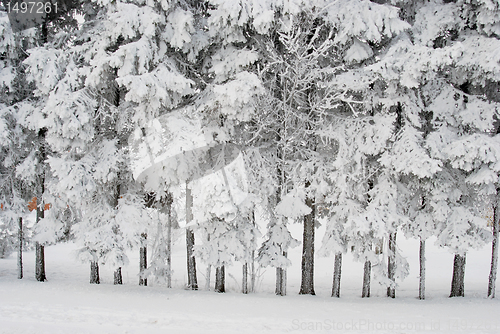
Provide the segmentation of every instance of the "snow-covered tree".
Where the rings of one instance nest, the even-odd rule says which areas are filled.
[[[23,231],[22,220],[26,215],[28,202],[35,195],[36,177],[39,171],[36,167],[36,153],[38,142],[36,132],[25,127],[25,120],[17,114],[24,101],[33,98],[33,86],[27,83],[26,76],[22,62],[26,57],[25,49],[35,46],[40,40],[36,34],[36,29],[31,29],[13,34],[6,12],[1,12],[0,17],[0,30],[1,34],[0,43],[0,121],[1,141],[0,152],[1,187],[0,193],[2,204],[2,220],[7,226],[4,232],[12,237],[14,234],[18,236],[16,246],[19,250],[19,278],[22,278],[22,250],[23,238],[27,240],[31,233],[24,225],[24,237],[21,237]],[[44,280],[44,273],[41,267],[37,266],[38,280]],[[36,263],[43,265],[41,260]]]
[[[433,234],[438,235],[438,244],[449,247],[457,254],[452,295],[463,295],[463,284],[455,284],[463,280],[466,248],[481,246],[489,238],[477,207],[480,201],[473,200],[477,194],[482,198],[492,194],[491,176],[494,169],[487,171],[477,158],[473,166],[462,145],[479,137],[487,141],[494,136],[493,125],[497,107],[491,104],[491,96],[488,92],[492,82],[498,81],[498,65],[488,50],[494,49],[498,42],[491,29],[495,24],[494,13],[498,6],[490,2],[460,1],[409,1],[399,3],[403,9],[403,15],[412,25],[411,34],[405,35],[388,48],[380,65],[373,69],[387,80],[394,100],[399,102],[403,110],[404,125],[391,153],[383,157],[383,163],[389,165],[402,186],[401,206],[410,220],[406,230],[422,240]],[[468,143],[467,149],[473,152],[484,147],[485,142]],[[488,158],[485,165],[492,165]],[[423,284],[421,275],[421,297]]]
[[[129,220],[117,222],[116,218],[119,213],[119,199],[130,195],[135,201],[142,197],[133,189],[131,176],[126,159],[127,136],[135,126],[144,127],[149,120],[184,103],[185,98],[195,93],[195,82],[187,76],[195,76],[185,61],[196,60],[197,52],[204,45],[199,39],[196,44],[190,44],[199,28],[194,27],[194,20],[199,4],[182,1],[173,3],[115,2],[102,1],[97,3],[84,3],[82,9],[85,20],[71,38],[69,33],[59,35],[58,43],[52,43],[51,47],[33,50],[26,63],[37,86],[39,95],[46,99],[42,112],[47,129],[47,140],[56,154],[50,159],[51,167],[58,179],[59,192],[69,195],[65,198],[73,203],[79,203],[75,193],[81,193],[86,207],[78,207],[80,223],[80,240],[86,244],[85,253],[91,254],[94,261],[109,261],[118,266],[124,263],[124,245],[128,244],[123,231],[128,229],[126,224],[134,224]],[[106,243],[99,243],[95,235],[108,235]]]
[[[212,113],[219,114],[224,118],[224,129],[234,129],[234,120],[245,121],[246,131],[252,133],[243,145],[262,148],[263,156],[274,171],[268,174],[272,176],[275,195],[271,196],[274,202],[270,207],[270,216],[276,218],[269,226],[270,230],[281,233],[274,238],[271,234],[261,250],[261,256],[275,260],[286,255],[290,239],[287,235],[286,224],[275,222],[282,220],[275,212],[275,208],[289,192],[293,191],[298,202],[309,203],[309,209],[303,210],[305,234],[303,251],[304,255],[303,286],[300,293],[314,293],[313,283],[315,204],[316,197],[322,194],[317,183],[321,176],[317,175],[321,159],[318,150],[318,130],[322,120],[321,115],[330,111],[337,103],[356,104],[355,97],[344,87],[338,87],[330,83],[337,82],[336,74],[349,70],[352,63],[361,63],[375,55],[368,42],[379,43],[386,38],[391,38],[408,26],[398,18],[398,11],[394,7],[362,1],[351,2],[335,1],[316,1],[305,4],[300,2],[226,3],[213,1],[214,9],[210,11],[209,27],[215,27],[209,31],[214,36],[220,36],[224,54],[213,58],[215,80],[225,80],[242,67],[251,65],[256,59],[255,54],[246,48],[251,47],[258,52],[260,59],[258,66],[250,67],[259,77],[261,84],[267,91],[259,104],[260,112],[255,116],[241,112],[235,115],[224,107],[225,103],[219,102],[220,108],[210,108]],[[277,262],[277,294],[283,294],[283,266],[287,263],[286,258]],[[233,98],[233,105],[246,96],[249,102],[252,94],[240,88],[245,94]],[[229,84],[234,85],[237,81],[229,81],[222,92],[230,92]],[[235,131],[226,130],[223,134],[233,139]],[[264,255],[267,250],[278,250],[272,254]],[[279,250],[281,241],[284,248]],[[350,25],[357,21],[360,25]],[[256,81],[247,79],[246,83]],[[222,91],[213,89],[214,93]],[[222,64],[219,59],[226,60]]]
[[[234,261],[241,261],[244,266],[253,260],[252,255],[256,248],[256,240],[259,236],[258,230],[249,219],[250,209],[246,206],[252,202],[245,189],[246,185],[245,171],[242,158],[238,159],[215,173],[198,180],[194,185],[195,189],[200,189],[195,192],[193,209],[194,215],[195,231],[203,236],[202,243],[194,248],[196,256],[210,267],[215,267],[217,272],[215,290],[219,292],[225,292],[224,279],[224,268]],[[209,270],[206,275],[210,275]],[[218,159],[215,155],[214,160]]]

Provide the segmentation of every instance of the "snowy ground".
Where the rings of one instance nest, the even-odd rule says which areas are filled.
[[[407,257],[411,267],[410,276],[401,283],[395,300],[384,297],[385,288],[372,285],[372,298],[361,299],[362,265],[351,261],[349,257],[344,258],[341,299],[330,298],[333,260],[329,258],[316,258],[315,284],[317,296],[297,296],[300,285],[300,246],[289,254],[294,264],[288,273],[288,297],[278,297],[273,294],[274,272],[271,268],[262,274],[257,294],[243,295],[238,293],[241,267],[239,263],[230,268],[227,280],[228,293],[220,294],[210,291],[186,291],[182,289],[185,279],[185,254],[181,236],[174,248],[174,289],[168,289],[162,286],[139,287],[137,283],[138,257],[131,253],[131,264],[123,269],[124,286],[112,286],[112,268],[101,266],[101,285],[89,285],[89,266],[76,262],[72,253],[75,247],[72,243],[46,247],[46,269],[48,281],[42,284],[34,280],[34,252],[25,253],[25,279],[17,281],[15,254],[6,259],[0,259],[0,333],[262,333],[500,333],[500,301],[485,299],[491,251],[488,247],[468,254],[465,285],[466,298],[448,298],[453,256],[443,249],[437,249],[429,245],[427,259],[427,300],[421,301],[415,298],[418,293],[418,243],[412,240],[400,240],[400,248]],[[199,287],[204,287],[205,266],[198,264]],[[293,233],[300,237],[299,228]]]

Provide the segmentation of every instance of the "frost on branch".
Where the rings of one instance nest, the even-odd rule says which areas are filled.
[[[412,174],[420,178],[431,177],[437,172],[441,170],[442,162],[431,158],[423,146],[424,142],[421,134],[414,127],[406,126],[400,134],[389,151],[386,151],[380,159],[380,162],[385,166],[391,168],[397,173],[406,174]]]
[[[339,32],[335,38],[335,42],[344,44],[354,37],[364,41],[380,42],[385,37],[392,38],[411,26],[399,18],[398,8],[385,5],[380,5],[370,1],[362,0],[334,1],[332,5],[327,4],[325,8],[328,20],[332,22],[337,28]]]
[[[162,34],[173,48],[183,49],[185,46],[191,42],[191,36],[194,32],[193,21],[193,17],[192,13],[178,8],[170,13],[167,18],[167,22],[165,30],[166,31]]]
[[[191,94],[195,92],[193,88],[194,82],[181,74],[175,67],[173,63],[166,61],[151,72],[137,75],[127,75],[117,79],[117,83],[122,86],[126,87],[128,91],[125,97],[127,101],[143,104],[147,101],[147,109],[153,111],[162,108],[173,108],[180,102],[182,97]]]
[[[435,2],[430,2],[422,7],[416,14],[413,30],[419,43],[425,46],[432,47],[434,42],[437,38],[446,34],[453,29],[459,30],[463,28],[463,22],[459,19],[460,15],[460,7],[455,3],[446,3],[446,4]]]
[[[450,252],[457,254],[465,254],[469,248],[473,248],[478,249],[484,246],[484,244],[491,241],[491,232],[487,226],[487,222],[484,218],[479,218],[477,214],[472,213],[468,208],[456,206],[452,208],[437,238],[436,243],[441,246],[445,246],[449,248]]]
[[[150,37],[154,37],[156,30],[156,25],[162,21],[161,16],[154,11],[154,9],[148,6],[142,6],[140,7],[134,4],[130,3],[117,2],[114,8],[109,14],[109,19],[105,22],[110,26],[106,28],[110,29],[110,38],[115,39],[121,36],[128,39],[132,39],[140,35],[144,35]]]
[[[22,62],[27,66],[27,79],[35,83],[37,88],[35,91],[35,95],[40,96],[49,94],[59,81],[63,73],[63,69],[65,66],[63,53],[61,50],[40,48],[31,49],[29,57]]]
[[[257,52],[249,50],[239,50],[232,46],[225,47],[212,56],[212,66],[210,70],[215,74],[215,83],[221,83],[229,79],[234,77],[237,73],[241,72],[245,67],[257,61],[259,57]]]
[[[282,253],[287,251],[292,248],[299,246],[300,242],[292,237],[289,231],[285,225],[279,222],[269,224],[265,240],[259,250],[258,261],[263,267],[271,266],[277,268],[286,268],[292,264],[290,260]]]
[[[200,107],[200,110],[205,110],[209,112],[218,111],[216,112],[226,116],[230,119],[241,121],[249,121],[256,110],[256,98],[260,95],[264,93],[264,89],[260,80],[255,74],[244,71],[236,74],[235,79],[222,84],[212,85],[209,89],[210,92],[206,94]]]

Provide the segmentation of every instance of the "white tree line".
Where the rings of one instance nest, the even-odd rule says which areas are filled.
[[[397,232],[420,239],[420,298],[425,298],[425,241],[432,236],[456,255],[450,296],[464,296],[463,280],[467,250],[493,244],[488,296],[495,296],[498,228],[497,209],[500,165],[498,109],[499,54],[498,3],[490,1],[366,1],[215,1],[83,1],[77,11],[85,20],[77,23],[74,15],[14,34],[5,14],[1,12],[0,125],[2,140],[1,163],[2,242],[12,241],[20,218],[27,216],[26,202],[37,197],[37,221],[33,230],[37,251],[37,279],[44,281],[43,246],[70,237],[81,246],[80,259],[92,263],[92,282],[98,283],[98,264],[108,263],[116,268],[115,283],[121,282],[120,267],[127,264],[126,250],[140,247],[144,258],[146,242],[155,245],[153,262],[147,271],[143,260],[141,282],[150,275],[170,277],[169,248],[175,215],[184,210],[187,229],[189,288],[197,289],[195,257],[217,268],[217,290],[223,291],[224,267],[236,260],[243,263],[245,280],[253,260],[276,269],[276,294],[285,295],[289,248],[298,245],[286,226],[296,220],[304,223],[301,294],[314,294],[314,234],[318,220],[326,222],[326,232],[319,253],[336,256],[332,295],[339,297],[342,255],[352,251],[355,259],[364,263],[363,297],[369,297],[372,277],[388,287],[388,296],[395,297],[396,279],[403,279],[409,270],[396,245]],[[138,182],[134,179],[131,157],[138,153],[187,152],[183,144],[195,135],[181,126],[182,120],[199,122],[199,142],[213,148],[231,144],[241,149],[246,171],[244,201],[236,201],[228,190],[228,176],[223,168],[225,184],[203,179],[199,191],[190,196],[189,174],[193,168],[206,168],[207,154],[191,154],[187,160],[165,159]],[[178,114],[179,125],[169,130],[154,128],[155,120]],[[256,243],[261,232],[254,226],[257,207],[268,223],[263,244]],[[185,210],[172,201],[174,186],[184,182]],[[148,138],[150,145],[129,146],[131,135]],[[152,223],[151,211],[158,210],[166,222]],[[494,213],[492,227],[484,217],[490,207]]]

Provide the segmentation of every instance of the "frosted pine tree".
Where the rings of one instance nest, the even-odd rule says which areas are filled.
[[[22,49],[29,49],[46,43],[49,37],[49,31],[43,26],[22,31],[13,35],[6,14],[2,11],[0,27],[2,31],[1,46],[2,59],[0,84],[4,87],[1,94],[2,118],[9,120],[10,129],[4,132],[9,143],[9,147],[4,152],[7,159],[4,165],[7,169],[10,180],[5,186],[11,186],[9,199],[18,203],[6,206],[11,210],[19,211],[19,216],[15,220],[20,222],[28,198],[37,198],[38,209],[37,214],[37,222],[43,217],[44,207],[42,200],[45,167],[44,154],[45,146],[43,138],[44,132],[37,117],[26,117],[25,111],[40,107],[40,99],[36,94],[35,87],[29,84],[29,78],[22,63],[26,56],[26,52]],[[43,241],[36,240],[36,280],[45,281]],[[71,19],[64,23],[55,25],[51,29],[50,36],[63,26],[71,26]],[[24,203],[18,202],[21,198],[25,200]],[[19,260],[20,266],[22,259],[20,255]],[[22,225],[19,229],[21,234]]]
[[[397,211],[395,181],[387,172],[381,171],[378,160],[396,131],[397,102],[384,97],[384,79],[373,73],[369,66],[379,60],[386,46],[409,25],[399,19],[398,8],[361,1],[354,3],[350,2],[348,7],[341,2],[334,2],[325,8],[325,22],[338,29],[332,37],[333,42],[329,49],[331,65],[324,61],[318,66],[325,75],[318,79],[319,85],[318,102],[315,106],[319,121],[315,132],[332,148],[327,151],[333,161],[333,167],[325,174],[327,182],[319,183],[317,195],[323,194],[324,202],[329,204],[331,217],[328,224],[322,253],[327,254],[333,251],[336,253],[336,268],[340,270],[340,253],[350,242],[357,254],[365,261],[365,275],[363,295],[368,297],[372,260],[376,266],[379,281],[393,288],[393,284],[386,278],[389,274],[383,269],[385,261],[380,254],[384,248],[378,245],[384,241],[389,245],[389,239],[394,240],[395,236],[387,232],[395,232],[402,219]],[[399,261],[400,275],[405,276],[405,262],[398,253],[392,256],[392,262]],[[359,29],[349,25],[349,20],[340,19],[348,17],[363,23]],[[332,288],[334,295],[338,295],[339,273]],[[322,179],[319,167],[316,175],[316,182]],[[364,232],[362,238],[357,234],[360,230]]]
[[[411,97],[400,100],[404,107],[407,124],[417,129],[424,140],[423,150],[430,153],[431,159],[438,161],[442,171],[436,169],[432,176],[421,176],[419,181],[406,180],[408,192],[417,191],[415,185],[423,191],[415,199],[420,205],[426,220],[432,220],[427,225],[429,232],[436,228],[439,244],[447,246],[456,251],[454,276],[451,296],[463,295],[463,280],[466,248],[481,246],[488,239],[484,224],[477,209],[478,202],[472,200],[477,193],[482,198],[492,195],[492,174],[494,170],[484,167],[489,164],[490,158],[481,163],[464,153],[464,145],[472,152],[490,144],[485,144],[495,135],[493,122],[496,106],[491,103],[495,98],[491,92],[492,82],[498,80],[498,66],[486,50],[494,49],[498,41],[492,34],[495,24],[494,13],[498,7],[485,2],[473,3],[468,1],[450,2],[435,1],[431,2],[413,1],[403,5],[405,17],[412,23],[412,38],[402,38],[386,52],[384,68],[376,71],[397,82],[398,95]],[[414,232],[422,231],[421,223],[414,221]],[[415,92],[408,96],[408,88]],[[413,212],[411,218],[420,219]],[[426,164],[424,171],[432,165]]]
[[[216,275],[215,290],[219,292],[225,292],[224,271],[226,266],[231,265],[233,261],[240,261],[245,265],[253,260],[252,255],[256,248],[256,240],[259,236],[259,232],[248,219],[249,212],[247,206],[251,201],[246,190],[245,170],[241,157],[218,172],[197,180],[194,188],[204,190],[195,192],[193,209],[194,213],[195,231],[203,236],[201,244],[194,247],[196,256],[198,257],[210,267],[216,267]],[[209,269],[206,275],[210,275]]]
[[[69,178],[89,186],[84,191],[95,203],[87,202],[88,208],[80,208],[81,218],[94,227],[96,235],[109,234],[108,242],[92,246],[85,252],[102,261],[108,259],[108,254],[114,254],[112,262],[118,265],[123,262],[124,245],[130,244],[123,231],[130,229],[125,226],[134,222],[127,221],[119,222],[115,219],[119,212],[119,199],[130,194],[132,198],[139,199],[128,182],[132,182],[126,160],[126,140],[134,125],[142,127],[151,119],[183,103],[184,97],[194,93],[193,81],[185,77],[178,65],[183,63],[180,58],[187,59],[189,53],[195,58],[201,42],[190,48],[191,34],[194,34],[192,10],[196,11],[196,6],[164,3],[112,2],[102,1],[99,6],[86,6],[84,12],[85,20],[72,42],[60,45],[63,50],[54,50],[54,58],[60,61],[55,68],[66,67],[65,73],[51,71],[57,74],[41,94],[48,94],[51,108],[46,121],[49,125],[49,137],[53,135],[51,145],[60,154],[52,160],[53,169],[60,179]],[[39,54],[33,56],[29,67],[34,73],[39,70],[37,63],[45,51],[41,49]],[[97,175],[88,175],[82,171],[97,169]],[[97,205],[104,211],[98,213],[90,211]],[[83,235],[81,240],[88,238],[95,244],[96,238]],[[104,158],[99,163],[92,160],[100,157]],[[97,198],[91,193],[100,194],[102,198]]]
[[[241,43],[248,43],[246,36],[255,36],[253,46],[260,52],[264,65],[259,74],[268,94],[263,103],[270,111],[258,116],[255,123],[250,123],[250,129],[254,128],[257,137],[249,136],[253,146],[265,147],[274,142],[274,150],[268,150],[266,154],[271,166],[278,166],[275,179],[276,195],[275,207],[291,189],[308,185],[306,191],[311,210],[306,214],[305,223],[304,270],[304,282],[303,293],[314,293],[312,273],[313,267],[313,241],[316,188],[314,173],[317,154],[317,138],[314,133],[319,122],[321,113],[331,108],[336,103],[343,100],[354,103],[352,97],[344,95],[346,91],[329,89],[328,82],[340,68],[344,51],[349,50],[346,54],[347,62],[361,62],[374,55],[364,40],[380,40],[383,35],[392,37],[407,26],[399,20],[396,8],[359,1],[355,3],[355,13],[366,13],[366,25],[358,31],[352,30],[341,17],[353,17],[351,12],[346,12],[347,6],[342,2],[326,2],[318,1],[311,4],[268,2],[257,7],[255,3],[249,3],[244,6],[234,3],[215,3],[209,22],[224,34]],[[382,22],[378,22],[369,15],[368,9],[379,10]],[[282,274],[282,268],[278,268],[278,282]],[[278,284],[277,294],[282,294],[280,287],[284,284]],[[250,27],[243,25],[248,19],[251,23]],[[271,131],[279,134],[274,137],[270,136]],[[324,86],[314,86],[321,82],[325,82]],[[272,39],[268,37],[275,34],[278,38]],[[336,29],[342,32],[335,36]],[[298,174],[290,172],[301,170]],[[349,8],[354,5],[350,1]]]
[[[21,55],[19,46],[20,40],[14,37],[6,12],[0,12],[0,29],[1,33],[0,46],[0,53],[3,57],[0,61],[0,131],[1,135],[0,158],[0,203],[1,207],[0,212],[1,227],[0,244],[0,257],[6,257],[17,248],[19,252],[19,278],[22,278],[22,235],[21,230],[18,226],[18,222],[23,216],[27,209],[25,200],[29,197],[29,184],[16,176],[16,165],[26,157],[30,140],[29,136],[24,134],[15,119],[15,114],[12,109],[13,105],[24,98],[29,93],[29,89],[20,89],[23,78],[21,71],[17,71]]]

